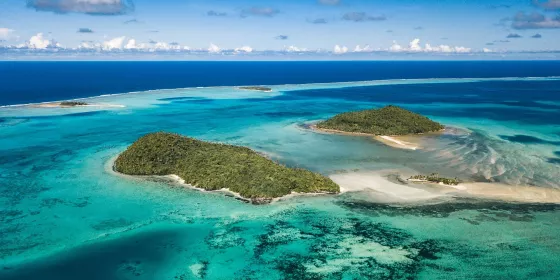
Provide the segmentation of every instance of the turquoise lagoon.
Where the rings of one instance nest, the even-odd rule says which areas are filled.
[[[273,92],[246,91],[231,87],[192,88],[138,92],[90,98],[86,101],[104,106],[59,109],[18,106],[0,108],[0,279],[530,279],[560,279],[560,205],[551,203],[498,201],[479,197],[457,197],[452,194],[427,200],[385,200],[386,195],[375,190],[364,190],[333,196],[307,196],[289,198],[267,205],[250,205],[221,193],[201,192],[159,179],[135,179],[115,175],[111,169],[111,161],[140,135],[156,131],[170,131],[207,140],[249,146],[284,164],[302,167],[329,175],[378,174],[381,179],[373,183],[398,187],[397,175],[434,172],[467,180],[552,189],[560,189],[560,78],[505,78],[501,79],[432,79],[273,86]],[[452,133],[420,138],[423,149],[414,151],[391,148],[369,138],[319,134],[306,128],[306,124],[346,111],[382,106],[395,104],[426,115],[452,128]]]

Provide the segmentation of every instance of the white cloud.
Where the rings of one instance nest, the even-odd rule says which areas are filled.
[[[61,48],[62,46],[54,40],[50,40],[44,37],[43,33],[38,33],[30,38],[28,42],[27,41],[25,45],[20,45],[20,47],[26,47],[32,49],[38,49],[57,48]]]
[[[243,46],[239,48],[235,48],[234,51],[237,52],[242,52],[249,53],[253,52],[253,49],[249,46]]]
[[[14,30],[6,28],[0,28],[0,39],[6,39],[12,34]]]
[[[371,45],[366,45],[363,47],[362,47],[359,45],[357,45],[354,50],[354,52],[371,52],[374,50],[369,46]]]
[[[343,46],[335,45],[333,53],[334,52],[336,54],[343,54],[348,52],[348,48],[345,46]]]
[[[494,52],[492,50],[487,48],[483,48],[483,52],[486,53]]]
[[[211,53],[219,53],[221,50],[218,46],[212,43],[211,42],[209,49],[208,47],[208,52]]]
[[[393,41],[393,45],[389,48],[389,51],[398,52],[403,50],[402,46],[400,45],[395,41]]]
[[[409,43],[409,51],[414,51],[414,52],[418,51],[422,51],[422,47],[419,45],[420,41],[421,40],[417,38],[415,39]]]
[[[305,52],[308,50],[305,48],[300,48],[292,45],[287,47],[286,47],[283,49],[287,52]]]
[[[124,36],[120,37],[119,37],[111,39],[102,43],[102,48],[103,50],[107,50],[122,49],[123,48],[126,37]]]
[[[404,48],[394,41],[392,46],[389,49],[389,51],[396,52],[429,52],[452,53],[466,53],[471,52],[471,48],[464,47],[460,46],[452,46],[446,45],[432,46],[426,43],[424,49],[420,44],[420,39],[413,39],[409,44],[408,48]]]

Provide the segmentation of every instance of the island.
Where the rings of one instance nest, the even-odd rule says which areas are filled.
[[[59,103],[59,106],[63,107],[67,107],[84,106],[89,105],[89,104],[85,102],[75,101],[64,101]]]
[[[444,129],[443,125],[433,121],[426,117],[394,105],[390,105],[379,109],[372,109],[342,113],[324,121],[319,122],[311,128],[330,133],[338,133],[356,135],[375,136],[375,139],[394,147],[415,150],[419,147],[413,143],[409,143],[401,139],[396,138],[396,136],[407,136],[440,131]]]
[[[207,142],[171,133],[158,132],[148,134],[140,138],[119,155],[114,164],[114,171],[128,175],[154,175],[158,176],[175,175],[182,179],[185,183],[197,188],[210,191],[217,190],[225,190],[235,193],[241,197],[250,201],[255,204],[267,203],[276,198],[295,193],[340,193],[340,187],[327,177],[301,168],[290,168],[275,162],[246,147]]]
[[[435,183],[452,186],[456,186],[460,184],[460,180],[456,178],[450,179],[452,178],[447,178],[441,177],[436,173],[432,173],[432,174],[425,176],[427,175],[419,175],[411,176],[408,180],[408,181],[415,182],[426,182]]]
[[[350,112],[343,113],[335,116],[327,120],[317,123],[317,128],[322,129],[327,129],[353,133],[362,133],[374,135],[386,135],[390,136],[418,134],[443,130],[444,126],[423,116],[394,105],[390,105],[379,109],[374,109]]]
[[[241,86],[243,87],[239,87],[239,89],[248,90],[260,91],[267,92],[271,92],[272,90],[272,88],[260,86]]]

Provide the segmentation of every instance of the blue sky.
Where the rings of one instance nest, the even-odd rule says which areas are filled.
[[[24,49],[30,52],[34,50],[57,49],[76,52],[89,50],[106,51],[134,50],[140,52],[177,50],[183,52],[239,53],[270,52],[324,52],[347,54],[359,52],[426,53],[490,53],[560,51],[560,0],[422,0],[233,0],[10,0],[0,2],[0,46],[5,49]]]

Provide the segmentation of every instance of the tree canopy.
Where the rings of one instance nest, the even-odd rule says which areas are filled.
[[[389,105],[380,109],[374,109],[350,112],[343,113],[335,116],[327,120],[318,123],[317,127],[321,129],[329,129],[346,132],[359,133],[364,133],[376,135],[402,135],[417,134],[437,131],[441,130],[445,127],[439,123],[433,121],[426,117],[393,105]]]
[[[254,199],[267,199],[284,196],[293,192],[308,193],[322,192],[329,193],[339,193],[339,186],[330,179],[322,175],[303,169],[286,167],[262,156],[256,152],[246,147],[207,142],[171,133],[159,132],[145,135],[130,146],[117,159],[114,167],[116,171],[130,175],[166,175],[175,174],[182,178],[185,182],[194,186],[208,190],[217,190],[225,188],[238,193],[245,198]]]

